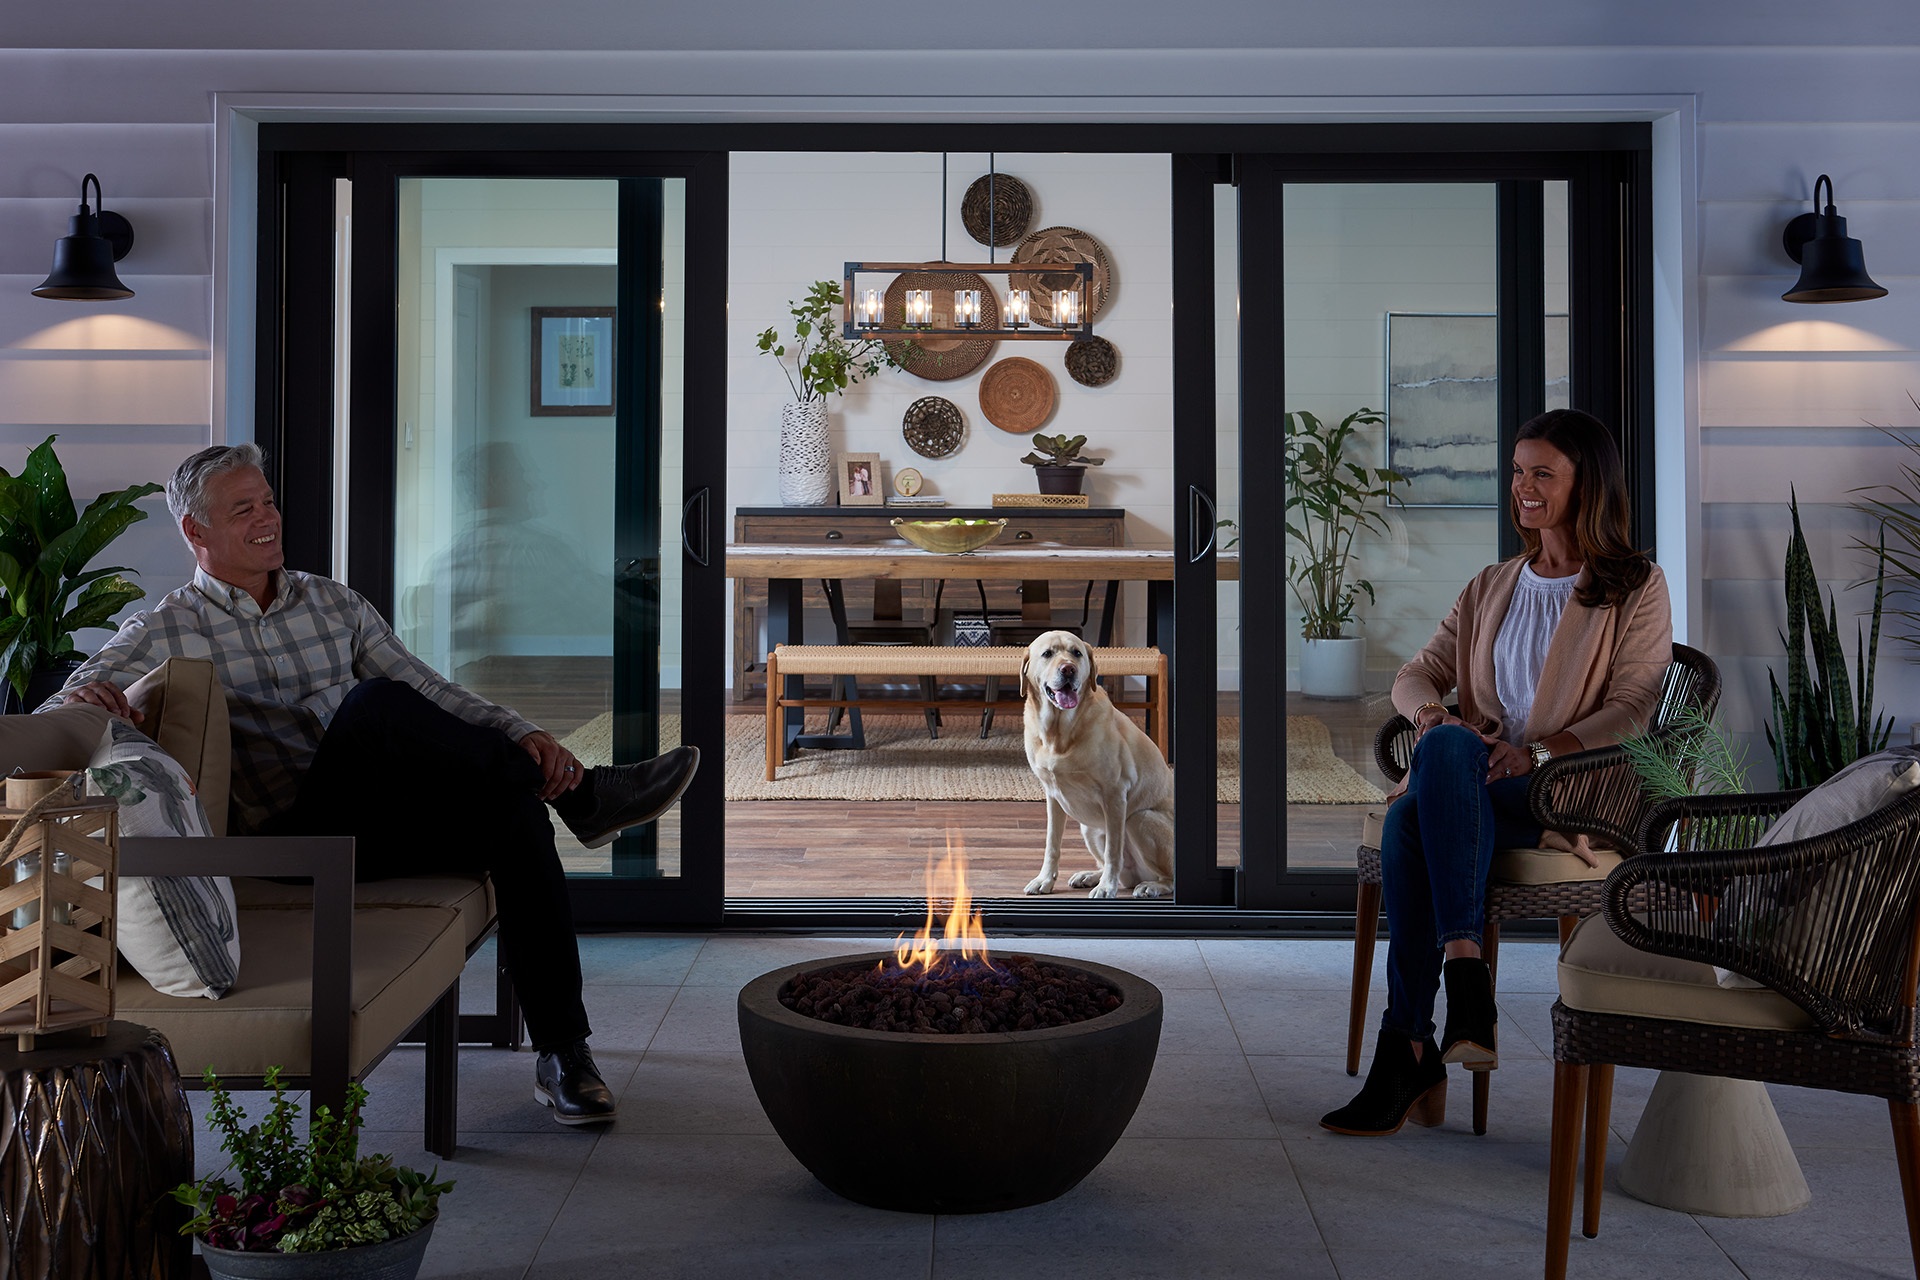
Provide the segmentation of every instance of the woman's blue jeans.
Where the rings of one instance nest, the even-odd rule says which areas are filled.
[[[1441,725],[1422,734],[1413,752],[1408,791],[1387,810],[1382,835],[1382,894],[1390,931],[1387,967],[1389,997],[1381,1028],[1420,1041],[1434,1032],[1433,1009],[1442,974],[1442,947],[1454,939],[1481,941],[1487,881],[1493,849],[1536,846],[1542,833],[1526,805],[1527,777],[1486,781],[1489,749],[1478,734],[1461,725]]]

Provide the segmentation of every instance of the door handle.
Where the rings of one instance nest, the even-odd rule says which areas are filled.
[[[1188,563],[1198,563],[1211,553],[1214,547],[1216,524],[1216,509],[1212,498],[1195,485],[1189,485],[1190,545],[1192,549]]]
[[[710,546],[709,528],[709,488],[703,486],[688,497],[683,505],[682,522],[682,540],[687,556],[701,567],[708,567]],[[698,544],[696,548],[694,537],[697,530]]]

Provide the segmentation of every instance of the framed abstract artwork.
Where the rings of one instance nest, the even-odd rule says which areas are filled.
[[[613,416],[615,367],[614,334],[615,308],[605,307],[533,307],[532,312],[530,395],[530,413],[534,416]]]
[[[1505,460],[1500,457],[1497,430],[1498,351],[1496,317],[1489,313],[1388,312],[1386,316],[1386,465],[1408,479],[1398,490],[1398,504],[1410,507],[1495,507],[1503,505]],[[1568,319],[1564,313],[1546,316],[1546,408],[1566,407],[1569,400]]]

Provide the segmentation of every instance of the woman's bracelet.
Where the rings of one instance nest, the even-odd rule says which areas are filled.
[[[1444,719],[1447,713],[1446,707],[1442,704],[1435,702],[1426,702],[1417,707],[1413,718],[1413,722],[1417,730],[1424,731],[1425,726],[1420,724],[1420,715],[1428,708],[1439,710],[1442,714],[1441,718]]]

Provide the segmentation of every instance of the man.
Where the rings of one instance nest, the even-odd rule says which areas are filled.
[[[617,1108],[590,1055],[577,944],[547,803],[587,847],[602,847],[628,828],[658,819],[682,794],[698,768],[698,749],[683,745],[643,764],[586,768],[550,734],[440,676],[408,651],[365,599],[338,582],[284,568],[280,517],[256,444],[203,449],[181,465],[167,485],[168,506],[199,566],[191,583],[129,620],[47,706],[82,701],[137,720],[122,690],[173,656],[211,658],[227,696],[234,743],[232,826],[236,833],[354,835],[358,872],[364,879],[452,871],[486,871],[493,879],[499,911],[501,956],[519,996],[537,1056],[535,1096],[565,1125],[611,1121]]]

